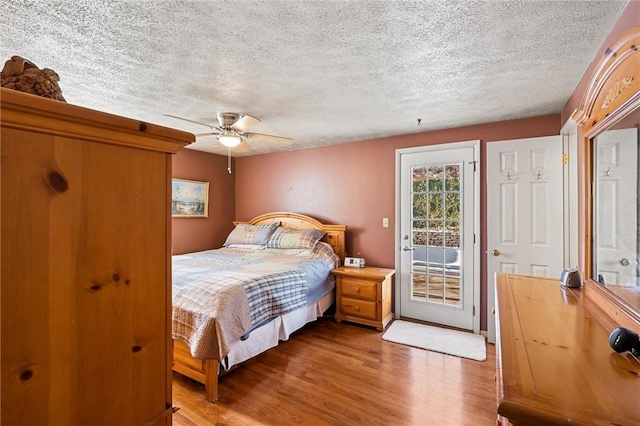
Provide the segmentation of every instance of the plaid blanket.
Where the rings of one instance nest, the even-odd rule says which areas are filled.
[[[307,284],[304,270],[298,264],[318,255],[292,255],[285,250],[244,250],[224,248],[189,254],[173,256],[173,338],[188,343],[194,358],[222,360],[229,350],[230,344],[258,324],[302,306],[306,303]]]

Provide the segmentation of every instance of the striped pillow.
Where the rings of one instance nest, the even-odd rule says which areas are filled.
[[[319,240],[325,235],[325,232],[315,229],[297,229],[278,227],[267,242],[267,248],[288,249],[314,249]]]
[[[273,223],[262,225],[238,224],[230,234],[224,244],[225,247],[231,245],[262,245],[266,244],[272,234],[279,227],[279,222],[273,222]]]

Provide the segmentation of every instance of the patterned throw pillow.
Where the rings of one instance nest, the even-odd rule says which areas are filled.
[[[332,246],[327,243],[321,241],[317,243],[317,244],[313,251],[313,253],[320,256],[329,262],[332,269],[336,267],[340,266],[340,258],[336,255]]]
[[[238,224],[230,234],[224,244],[225,247],[231,245],[262,245],[266,244],[272,234],[279,227],[279,222],[273,222],[273,223],[262,225]]]
[[[315,229],[297,229],[278,227],[267,242],[267,248],[288,249],[314,249],[319,240],[324,236],[325,232]]]

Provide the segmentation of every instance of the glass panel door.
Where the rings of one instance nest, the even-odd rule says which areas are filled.
[[[476,246],[474,233],[478,225],[473,221],[477,216],[476,192],[478,188],[475,181],[475,148],[468,145],[460,148],[436,149],[400,154],[400,193],[399,274],[399,288],[400,316],[471,330],[479,324],[476,320],[474,305],[477,295],[478,276],[475,267]]]

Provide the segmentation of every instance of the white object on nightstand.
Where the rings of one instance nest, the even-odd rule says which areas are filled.
[[[363,258],[350,257],[346,257],[344,262],[344,266],[354,267],[358,267],[361,268],[365,267],[365,259]]]

